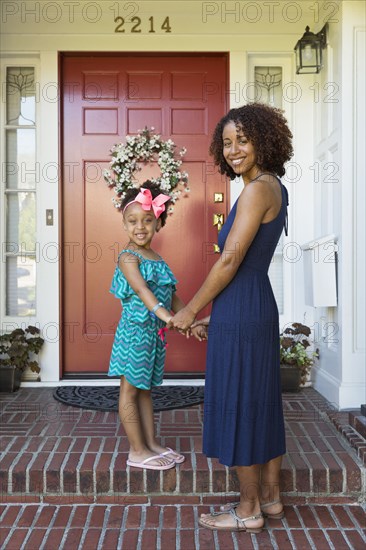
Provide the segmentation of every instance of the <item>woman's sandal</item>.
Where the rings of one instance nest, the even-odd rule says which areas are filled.
[[[245,522],[249,520],[255,520],[262,519],[264,515],[260,514],[244,518],[240,518],[235,511],[236,507],[224,512],[214,512],[208,515],[210,517],[214,517],[219,516],[225,514],[230,514],[234,518],[236,522],[236,526],[217,526],[206,523],[202,517],[198,521],[199,525],[200,525],[211,530],[232,531],[245,531],[245,532],[258,534],[263,531],[263,527],[257,528],[250,528],[246,527]]]
[[[269,507],[275,504],[281,503],[281,501],[282,500],[278,499],[271,502],[263,504],[261,504],[261,508],[262,514],[265,518],[272,519],[282,519],[284,516],[284,510],[276,514],[270,514],[263,511],[263,508]],[[223,512],[227,512],[232,509],[236,507],[241,503],[237,502],[234,502],[236,503],[229,503],[225,505],[220,506],[220,510]]]
[[[284,518],[285,514],[283,509],[282,507],[282,511],[276,514],[270,514],[263,511],[263,508],[269,507],[276,504],[280,504],[282,500],[278,499],[271,502],[263,504],[261,504],[261,509],[263,516],[269,519],[280,519]]]

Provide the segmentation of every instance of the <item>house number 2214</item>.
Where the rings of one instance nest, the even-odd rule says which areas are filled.
[[[141,17],[135,16],[130,19],[132,26],[130,30],[131,33],[141,33],[142,31],[140,27],[142,22]],[[125,18],[119,16],[114,19],[114,23],[118,23],[115,29],[114,33],[125,33],[126,31],[124,27],[126,23]],[[171,33],[171,28],[168,15],[164,20],[160,28],[167,33]],[[154,17],[152,16],[148,19],[149,23],[149,28],[148,33],[155,33],[155,26]]]

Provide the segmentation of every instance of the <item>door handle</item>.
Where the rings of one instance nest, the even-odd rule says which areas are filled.
[[[219,233],[224,223],[224,214],[213,214],[213,224],[215,227],[216,225]]]
[[[219,233],[224,223],[224,214],[213,214],[213,226],[217,226],[218,233]],[[216,244],[213,245],[215,255],[216,254],[219,253],[220,253],[220,249],[218,245]]]

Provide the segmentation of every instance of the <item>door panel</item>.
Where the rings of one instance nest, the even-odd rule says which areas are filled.
[[[167,262],[179,280],[178,295],[187,302],[203,281],[218,256],[213,253],[213,243],[217,241],[217,230],[212,224],[213,213],[226,213],[227,192],[225,179],[212,169],[212,161],[207,152],[214,126],[227,110],[220,90],[226,89],[227,55],[140,55],[116,56],[108,54],[100,56],[64,56],[62,60],[63,106],[63,153],[62,212],[63,262],[62,321],[65,328],[63,346],[63,373],[68,374],[107,373],[114,333],[121,313],[120,302],[108,293],[118,252],[126,244],[121,215],[113,206],[111,200],[114,194],[103,181],[102,171],[109,166],[109,150],[116,143],[146,126],[151,126],[167,140],[170,136],[178,147],[187,147],[182,170],[188,171],[191,193],[177,202],[172,216],[168,217],[166,226],[154,238],[153,247]],[[167,352],[166,373],[202,373],[205,369],[206,344],[171,332],[168,336],[169,346]],[[158,173],[157,163],[152,163],[137,174],[140,182]],[[224,193],[225,203],[213,204],[214,191]],[[209,314],[208,306],[199,316]],[[205,94],[208,89],[217,93]]]

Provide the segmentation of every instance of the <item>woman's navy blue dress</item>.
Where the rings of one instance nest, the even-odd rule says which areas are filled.
[[[204,408],[203,451],[207,456],[218,458],[221,463],[228,466],[246,466],[264,463],[286,452],[284,422],[282,406],[280,371],[279,318],[278,310],[268,275],[269,266],[284,226],[287,234],[287,213],[288,197],[286,189],[279,180],[282,192],[282,205],[277,217],[268,223],[262,223],[243,260],[234,278],[214,300],[208,334],[208,342]],[[236,201],[219,235],[219,246],[222,251],[236,214]],[[236,254],[234,250],[224,252]]]

